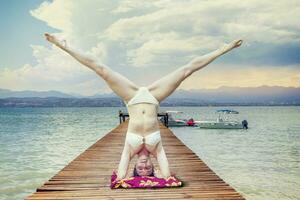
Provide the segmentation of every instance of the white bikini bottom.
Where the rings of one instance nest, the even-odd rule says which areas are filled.
[[[134,148],[138,147],[144,143],[148,145],[155,146],[161,139],[160,130],[153,132],[144,137],[135,133],[134,133],[127,131],[126,138],[125,140]]]

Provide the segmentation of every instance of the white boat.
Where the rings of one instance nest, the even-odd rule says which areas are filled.
[[[171,127],[191,126],[195,125],[194,124],[193,119],[185,114],[183,111],[179,111],[169,110],[170,111],[165,111],[168,115],[168,126]]]
[[[238,114],[238,112],[236,111],[226,109],[222,110],[217,110],[218,115],[217,120],[203,121],[195,121],[196,126],[197,126],[203,129],[240,129],[249,128],[247,127],[248,123],[246,122],[248,121],[244,120],[244,123],[236,121],[237,120],[230,120],[226,119],[225,115],[232,114]],[[245,125],[245,121],[247,124],[247,125]]]

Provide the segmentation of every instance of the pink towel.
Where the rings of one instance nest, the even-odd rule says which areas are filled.
[[[111,177],[111,189],[122,188],[157,188],[174,187],[178,187],[182,186],[182,182],[175,177],[176,176],[171,176],[167,179],[154,177],[155,176],[140,176],[127,178],[119,180],[116,180],[117,176],[116,172],[114,170],[113,173]]]

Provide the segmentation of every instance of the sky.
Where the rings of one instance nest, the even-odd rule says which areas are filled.
[[[222,86],[237,87],[258,87],[264,85],[273,86],[300,87],[300,1],[296,0],[289,1],[255,0],[240,1],[236,0],[218,0],[214,1],[202,0],[154,0],[150,1],[130,0],[63,0],[44,1],[40,0],[22,0],[1,1],[0,14],[0,43],[0,88],[14,90],[33,90],[40,91],[57,90],[62,92],[89,95],[108,93],[113,92],[102,79],[90,69],[74,60],[71,56],[46,41],[43,35],[47,31],[62,39],[66,39],[68,45],[106,65],[126,77],[140,86],[146,86],[186,64],[194,58],[216,50],[224,44],[236,39],[243,39],[244,42],[242,46],[220,57],[204,68],[194,73],[180,84],[179,89],[214,89]]]

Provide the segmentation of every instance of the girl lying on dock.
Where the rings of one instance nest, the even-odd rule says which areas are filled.
[[[82,64],[86,66],[98,74],[108,85],[125,103],[130,117],[124,146],[117,172],[117,180],[123,179],[127,176],[129,163],[132,158],[137,154],[138,158],[133,172],[134,176],[153,176],[167,178],[171,176],[169,168],[169,164],[162,143],[157,115],[160,102],[173,93],[176,88],[188,77],[195,72],[201,69],[213,61],[220,56],[228,52],[242,44],[242,40],[235,40],[228,44],[226,44],[214,51],[205,55],[197,57],[185,65],[156,81],[148,86],[138,86],[117,72],[103,64],[73,49],[63,41],[59,40],[53,35],[46,33],[45,36],[47,40],[66,52]],[[151,154],[156,158],[160,169],[160,174],[155,171],[149,155]]]

